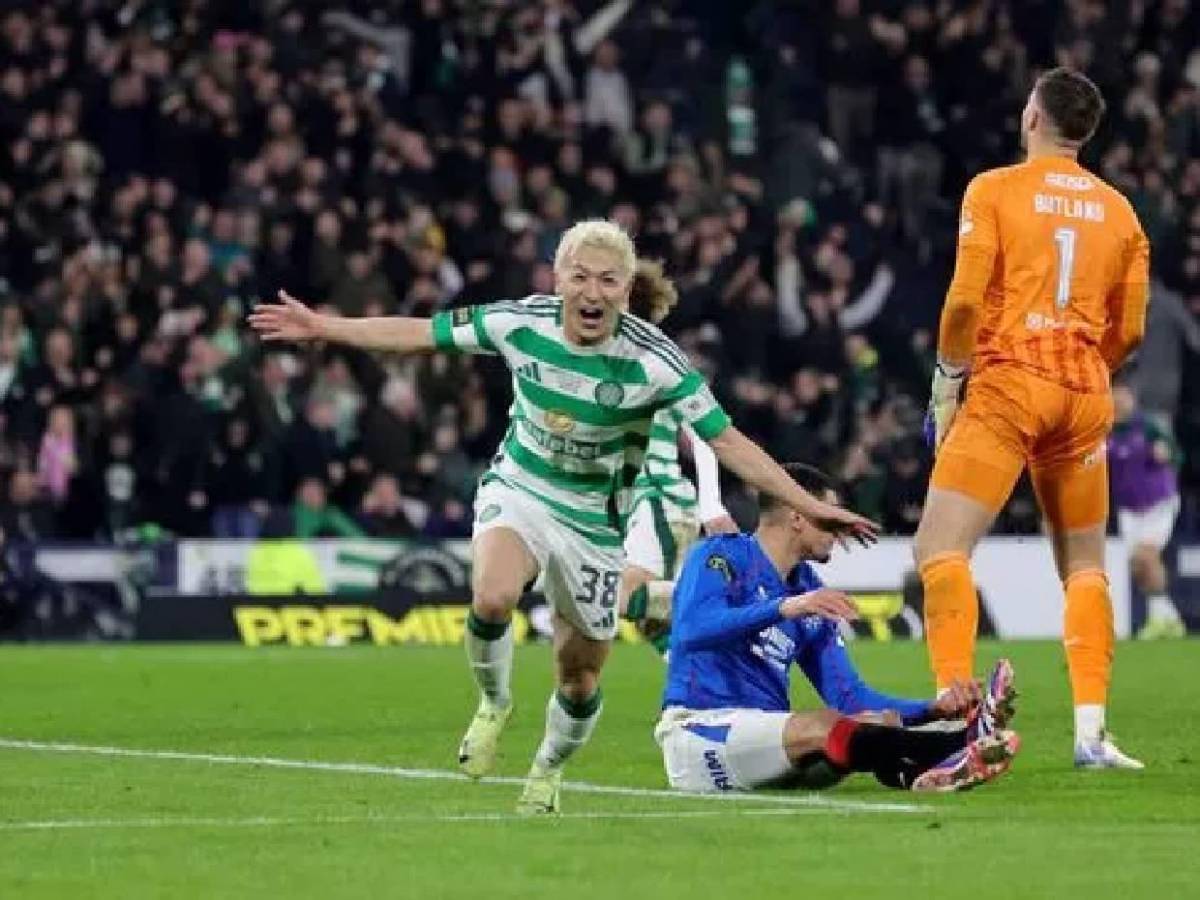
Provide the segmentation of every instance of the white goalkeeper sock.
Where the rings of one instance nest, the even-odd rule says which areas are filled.
[[[1075,726],[1075,740],[1077,744],[1084,743],[1094,743],[1100,740],[1105,728],[1105,706],[1097,704],[1086,704],[1074,706]]]
[[[472,609],[468,614],[464,638],[464,643],[471,671],[486,701],[494,706],[507,708],[511,703],[510,685],[513,654],[513,630],[510,622],[492,623],[479,619]]]
[[[543,740],[535,756],[535,766],[547,771],[560,768],[568,758],[589,740],[603,707],[601,690],[597,689],[591,697],[581,701],[572,701],[557,690],[551,696],[547,705],[546,728]]]

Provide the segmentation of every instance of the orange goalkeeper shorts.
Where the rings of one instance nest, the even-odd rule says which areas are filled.
[[[1023,469],[1027,464],[1043,515],[1056,531],[1080,529],[1106,522],[1108,515],[1108,486],[1106,440],[1113,423],[1112,393],[1092,394],[1072,391],[1013,365],[994,365],[971,377],[965,399],[936,458],[930,486],[962,493],[998,512],[1009,497]]]

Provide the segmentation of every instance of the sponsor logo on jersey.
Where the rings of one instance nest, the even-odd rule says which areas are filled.
[[[547,410],[545,414],[545,419],[546,427],[552,432],[559,435],[564,435],[570,433],[575,427],[575,421],[568,413],[558,410]]]
[[[602,406],[609,407],[615,407],[619,406],[625,395],[624,387],[619,383],[614,381],[603,381],[596,386],[594,394],[596,402]]]
[[[1065,320],[1035,312],[1031,312],[1026,314],[1025,324],[1026,328],[1031,331],[1054,330],[1061,330],[1073,328],[1071,323]]]
[[[497,504],[488,504],[480,513],[477,519],[479,523],[486,523],[496,518],[501,513],[501,507]]]
[[[541,372],[537,362],[533,361],[520,366],[516,370],[518,375],[526,379],[537,383],[541,383]]]
[[[1102,443],[1084,457],[1081,464],[1083,468],[1089,468],[1099,463],[1105,458],[1106,452],[1106,444]]]
[[[974,227],[973,222],[970,218],[964,216],[960,223],[959,230],[959,236],[964,237],[968,235],[972,232]]]
[[[548,372],[548,379],[564,392],[570,394],[577,394],[583,385],[583,378],[572,373],[556,370],[552,370]]]
[[[784,632],[776,626],[771,626],[757,634],[757,641],[751,645],[751,652],[781,672],[786,671],[793,657],[795,649],[795,642]]]
[[[526,419],[521,422],[525,434],[531,438],[541,447],[553,453],[568,455],[581,460],[595,460],[599,455],[599,447],[595,444],[566,438],[553,434]]]
[[[474,307],[470,306],[456,308],[452,312],[452,324],[455,326],[462,326],[472,322]]]
[[[1078,191],[1085,191],[1093,189],[1094,183],[1091,177],[1052,172],[1045,175],[1044,182],[1048,185],[1055,188]]]

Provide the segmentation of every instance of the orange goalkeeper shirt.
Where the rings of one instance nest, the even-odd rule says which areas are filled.
[[[971,358],[975,373],[1001,362],[1013,364],[1072,390],[1095,393],[1108,391],[1111,373],[1142,336],[1148,295],[1149,245],[1130,204],[1120,193],[1074,161],[1063,157],[1040,157],[1027,162],[986,171],[970,181],[963,200],[956,265],[943,314],[938,345],[943,356],[952,359]]]

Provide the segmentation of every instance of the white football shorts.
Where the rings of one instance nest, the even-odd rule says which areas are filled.
[[[624,559],[621,546],[600,547],[552,516],[546,507],[534,497],[498,481],[493,481],[478,488],[474,506],[473,538],[497,527],[509,528],[520,536],[535,559],[539,569],[538,583],[549,605],[578,631],[590,640],[612,641],[617,633],[617,601]]]
[[[655,739],[661,747],[668,781],[672,788],[690,792],[708,792],[762,788],[782,781],[795,772],[784,748],[784,730],[791,713],[745,709],[693,710],[670,708],[664,711],[655,730]]]
[[[1144,545],[1152,546],[1161,551],[1169,542],[1180,508],[1180,497],[1176,495],[1144,510],[1137,511],[1125,509],[1118,509],[1119,531],[1129,546]]]
[[[699,528],[694,516],[650,494],[639,500],[634,507],[628,520],[624,545],[627,564],[647,570],[660,580],[672,580],[677,576],[687,551],[699,536]]]

